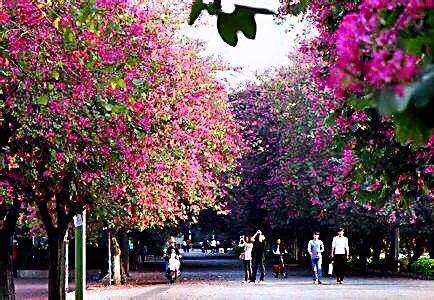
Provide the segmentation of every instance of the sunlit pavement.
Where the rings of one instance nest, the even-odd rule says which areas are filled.
[[[342,285],[336,285],[332,279],[326,279],[322,285],[313,285],[312,281],[308,277],[292,276],[287,279],[281,280],[269,279],[263,284],[247,284],[241,283],[240,279],[205,281],[193,281],[181,282],[165,290],[160,292],[156,290],[150,291],[146,294],[149,298],[156,299],[274,299],[434,299],[434,282],[407,279],[385,278],[347,278],[346,282]]]
[[[332,278],[328,277],[323,280],[324,284],[320,285],[314,285],[308,273],[304,271],[296,272],[290,272],[290,276],[286,279],[279,279],[271,278],[271,273],[267,273],[266,280],[264,284],[248,284],[242,282],[243,274],[241,269],[216,268],[208,269],[203,267],[184,271],[179,281],[174,284],[168,284],[161,272],[144,272],[134,273],[127,286],[119,287],[110,287],[94,285],[89,285],[87,293],[88,299],[111,299],[115,300],[136,299],[395,299],[434,299],[434,281],[428,281],[403,278],[357,277],[348,277],[343,285],[337,285]],[[32,290],[40,294],[34,294],[29,290],[24,294],[22,280],[17,283],[18,299],[46,299],[43,292],[46,288],[46,283],[40,280],[27,281],[26,285],[32,283],[40,290]],[[74,295],[70,294],[68,298],[72,300]]]

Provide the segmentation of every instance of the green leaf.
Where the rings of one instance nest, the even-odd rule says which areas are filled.
[[[106,110],[110,112],[112,111],[113,105],[109,104],[111,103],[104,102],[103,105]]]
[[[117,87],[118,86],[123,89],[126,90],[127,88],[126,81],[125,83],[124,79],[119,79],[117,83]]]
[[[117,105],[113,105],[111,112],[115,114],[119,114],[126,113],[128,111],[126,106],[121,104],[115,104]]]
[[[65,47],[70,50],[74,49],[76,45],[76,38],[72,30],[68,27],[66,27],[63,34],[64,42]]]
[[[60,74],[57,70],[53,70],[51,73],[51,77],[56,80],[59,80],[60,76]]]
[[[355,97],[355,96],[350,98],[348,101],[349,106],[355,109],[362,110],[369,108],[373,106],[371,95],[366,95],[361,98]]]
[[[139,61],[139,58],[134,56],[129,56],[126,61],[126,63],[129,67],[133,67],[138,65]]]
[[[49,101],[48,95],[42,95],[38,97],[37,98],[36,100],[38,104],[43,105],[44,105],[44,106],[48,104],[48,99]]]
[[[206,8],[205,4],[200,0],[195,0],[192,5],[189,17],[189,21],[188,23],[189,25],[193,25],[194,23],[200,15],[202,11]]]
[[[269,10],[265,9],[255,8],[245,6],[235,5],[235,11],[229,14],[222,12],[218,14],[217,19],[217,25],[218,31],[222,39],[228,44],[235,47],[238,41],[237,32],[240,31],[244,34],[244,36],[250,39],[254,39],[256,35],[256,27],[255,14],[273,14],[273,12]]]
[[[144,80],[138,79],[133,79],[132,82],[135,86],[140,86],[144,84]]]
[[[419,36],[415,38],[406,39],[402,39],[402,41],[400,41],[403,45],[403,49],[406,53],[414,55],[421,55],[423,50],[424,45],[429,41],[427,37],[425,36]]]
[[[414,85],[408,85],[404,87],[404,95],[402,96],[398,95],[394,92],[390,86],[385,87],[378,92],[376,97],[377,99],[377,105],[379,112],[383,115],[391,115],[396,112],[403,112],[407,107],[411,98],[411,96],[414,90]]]
[[[301,0],[297,2],[299,3],[288,5],[288,10],[290,14],[295,15],[299,15],[300,13],[304,13],[306,12],[310,1],[308,0]]]
[[[422,77],[421,81],[416,84],[415,85],[414,91],[411,97],[415,107],[420,108],[427,106],[430,101],[433,101],[434,95],[434,65],[429,65],[425,73]]]
[[[335,124],[336,116],[335,114],[330,114],[324,121],[324,123],[326,127],[330,127],[334,125]]]
[[[412,110],[407,110],[406,112],[394,114],[393,117],[397,139],[401,144],[405,144],[411,142],[414,148],[424,145],[431,135],[432,129],[428,128],[424,122],[418,118],[417,113]]]
[[[114,77],[112,78],[110,78],[109,82],[112,89],[116,89],[116,88],[118,84],[118,79]]]

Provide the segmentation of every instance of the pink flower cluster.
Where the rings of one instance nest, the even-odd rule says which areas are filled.
[[[347,14],[339,25],[335,35],[336,52],[337,60],[332,65],[328,84],[334,88],[338,97],[345,98],[348,92],[361,93],[367,85],[379,89],[385,85],[398,85],[411,81],[418,71],[418,64],[420,57],[408,54],[397,48],[397,36],[398,32],[422,18],[427,10],[434,8],[433,1],[414,0],[410,1],[395,0],[391,1],[364,0],[354,13]],[[385,11],[390,11],[402,10],[394,23],[387,27],[382,24],[381,13]]]

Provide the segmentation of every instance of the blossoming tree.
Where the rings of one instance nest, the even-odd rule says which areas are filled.
[[[205,206],[219,208],[218,196],[224,183],[231,184],[231,170],[238,152],[238,130],[228,111],[222,87],[211,78],[213,65],[198,58],[194,48],[176,46],[173,35],[174,25],[148,1],[131,2],[119,0],[38,2],[27,0],[2,1],[3,7],[0,17],[0,83],[1,171],[0,199],[2,223],[0,227],[1,237],[8,239],[13,232],[19,210],[28,204],[28,218],[39,216],[49,240],[49,299],[64,299],[64,237],[73,216],[87,207],[94,211],[96,216],[114,216],[120,207],[124,211],[117,216],[128,217],[142,227],[194,216]],[[9,281],[3,281],[0,289],[5,296],[11,294],[10,264],[0,263]],[[8,258],[7,251],[0,258]]]

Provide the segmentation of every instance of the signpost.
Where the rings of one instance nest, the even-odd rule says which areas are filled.
[[[75,293],[75,300],[81,300],[85,299],[86,281],[86,211],[84,210],[82,214],[78,214],[74,217],[75,233],[75,280],[76,284]]]
[[[65,293],[67,294],[69,290],[69,246],[68,231],[66,231],[64,239],[65,245]]]
[[[400,243],[400,234],[399,227],[396,227],[394,235],[394,255],[395,267],[397,271],[400,271],[399,261]]]

